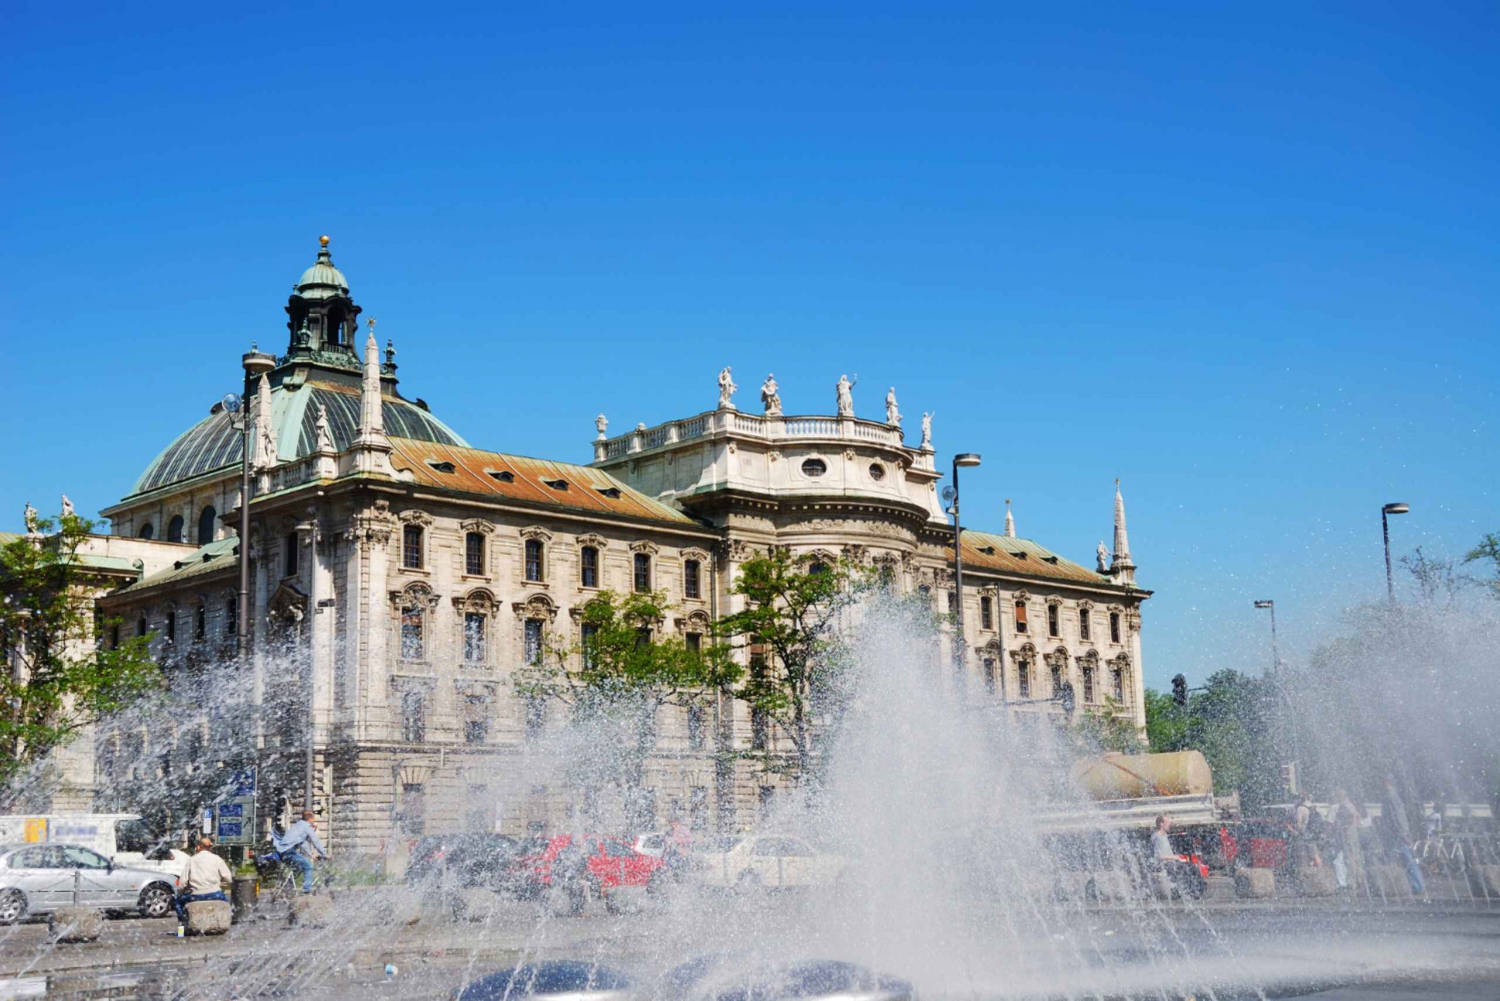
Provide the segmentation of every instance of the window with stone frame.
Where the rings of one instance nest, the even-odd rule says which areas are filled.
[[[985,630],[993,630],[993,603],[991,597],[983,594],[980,598],[980,610],[981,628]]]
[[[1029,699],[1031,695],[1030,663],[1028,659],[1023,658],[1017,661],[1018,697],[1022,699]]]
[[[403,526],[402,537],[402,567],[410,569],[423,569],[423,551],[424,531],[421,526],[409,524]]]
[[[709,807],[708,790],[706,786],[692,786],[689,790],[688,808],[689,812],[689,827],[696,834],[702,834],[707,832],[709,828]]]
[[[597,658],[595,647],[599,627],[592,623],[584,623],[581,628],[582,661],[585,669],[592,669],[596,666]]]
[[[687,632],[684,636],[685,647],[689,653],[696,654],[701,653],[702,645],[702,633],[698,632]]]
[[[1112,643],[1119,644],[1121,641],[1120,616],[1118,612],[1111,611],[1109,614],[1110,638]]]
[[[470,694],[465,696],[465,718],[463,724],[463,734],[465,743],[482,744],[488,739],[490,724],[486,709],[487,701],[483,695]]]
[[[201,642],[206,639],[207,631],[207,611],[206,606],[200,603],[195,611],[194,641]]]
[[[1086,641],[1091,640],[1091,612],[1088,606],[1084,606],[1079,608],[1079,635],[1081,640]]]
[[[544,623],[541,619],[529,618],[524,621],[524,659],[526,664],[530,666],[538,666],[543,663],[544,649]]]
[[[300,548],[297,535],[294,531],[285,535],[283,541],[283,552],[284,558],[283,577],[288,578],[296,577],[299,572],[299,562]]]
[[[600,587],[599,566],[599,550],[593,546],[583,546],[580,552],[580,585],[584,588],[595,589]]]
[[[1056,602],[1049,602],[1047,606],[1048,632],[1050,637],[1060,637],[1060,605]]]
[[[179,543],[184,542],[184,518],[180,515],[174,515],[169,524],[167,534],[167,542]]]
[[[1028,631],[1027,608],[1025,600],[1017,600],[1014,604],[1014,612],[1015,632],[1023,634]]]
[[[685,599],[694,600],[701,598],[701,562],[696,559],[686,559],[683,565],[683,591]]]
[[[238,636],[238,595],[231,595],[225,602],[225,625],[224,632],[226,636],[233,637]]]
[[[168,643],[175,643],[176,633],[176,622],[177,614],[175,609],[169,609],[166,614],[165,623],[165,638]]]
[[[425,657],[425,609],[416,605],[409,605],[401,609],[400,628],[400,656],[403,661],[423,661]]]
[[[465,662],[471,664],[487,664],[487,638],[488,616],[481,612],[468,611],[464,613],[463,654]]]
[[[403,834],[409,837],[420,837],[425,831],[425,819],[426,813],[424,784],[419,783],[403,783],[401,793],[400,826]]]
[[[693,701],[687,705],[687,726],[689,749],[699,752],[705,748],[707,739],[707,713],[706,708],[701,702]]]
[[[400,702],[402,717],[402,741],[408,743],[425,743],[426,733],[426,695],[421,689],[409,688],[401,693]]]
[[[638,552],[633,555],[633,582],[634,590],[639,593],[649,593],[652,589],[651,556],[646,553]]]
[[[1055,660],[1050,664],[1051,682],[1051,691],[1054,695],[1061,691],[1063,680],[1063,665],[1059,660]]]
[[[526,539],[524,546],[524,572],[526,581],[539,583],[544,581],[544,568],[543,564],[544,552],[544,543],[538,539]]]
[[[1125,703],[1124,675],[1124,671],[1122,667],[1117,666],[1112,669],[1112,679],[1113,697],[1121,703]]]
[[[486,574],[486,539],[484,533],[476,531],[466,532],[465,541],[465,573],[470,576],[482,576]]]
[[[1083,702],[1092,704],[1095,700],[1095,667],[1089,664],[1085,664],[1082,669]]]
[[[992,695],[996,693],[997,685],[997,665],[994,657],[984,657],[983,662],[983,676],[986,693]]]

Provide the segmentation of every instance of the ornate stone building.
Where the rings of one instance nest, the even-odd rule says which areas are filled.
[[[675,608],[664,628],[702,637],[735,603],[729,587],[741,562],[773,546],[884,565],[903,589],[929,594],[939,612],[953,609],[953,532],[938,495],[939,472],[927,417],[919,446],[906,444],[892,390],[883,422],[855,417],[850,382],[839,380],[833,416],[784,416],[773,378],[762,388],[762,414],[738,411],[729,369],[721,373],[719,406],[686,418],[612,437],[600,415],[591,464],[570,464],[474,448],[418,400],[401,395],[391,348],[381,356],[371,324],[361,355],[355,351],[358,307],[324,240],[287,303],[288,348],[276,358],[253,351],[244,358],[255,484],[250,503],[252,639],[243,681],[256,704],[298,707],[259,719],[254,736],[268,781],[295,803],[309,786],[338,850],[374,853],[396,834],[471,827],[520,833],[561,824],[571,794],[539,782],[525,764],[529,748],[557,722],[515,692],[516,667],[578,637],[580,611],[600,590],[662,589]],[[1081,706],[1104,710],[1110,697],[1143,726],[1139,607],[1150,592],[1137,588],[1117,492],[1114,548],[1091,570],[1017,535],[1008,514],[1005,533],[963,532],[964,669],[970,698],[1004,700],[1019,712],[1056,713],[1053,695],[1070,682]],[[130,494],[105,512],[117,535],[196,545],[171,565],[101,599],[104,611],[157,636],[167,663],[233,657],[242,436],[235,414],[218,405],[150,463]],[[715,763],[710,732],[739,750],[758,740],[743,705],[720,698],[710,719],[668,707],[644,778],[657,812],[679,812],[699,828],[733,830],[750,826],[780,783],[753,762]]]

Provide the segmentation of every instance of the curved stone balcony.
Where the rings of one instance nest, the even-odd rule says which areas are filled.
[[[852,417],[814,415],[798,416],[768,416],[721,409],[702,413],[686,419],[670,421],[651,427],[641,424],[626,434],[594,441],[594,462],[599,463],[657,449],[708,435],[722,435],[774,442],[792,439],[875,444],[920,455],[923,450],[906,447],[902,428],[888,424]]]

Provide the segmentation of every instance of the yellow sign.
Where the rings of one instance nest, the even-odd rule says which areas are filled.
[[[47,837],[47,819],[43,817],[25,818],[24,825],[24,840],[28,843],[44,842]]]

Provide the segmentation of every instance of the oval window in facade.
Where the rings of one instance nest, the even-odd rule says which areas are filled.
[[[868,470],[870,478],[875,481],[879,481],[883,479],[885,475],[884,467],[878,463],[872,463]]]
[[[809,477],[820,477],[825,474],[827,469],[826,464],[823,460],[816,458],[808,458],[802,463],[801,469],[804,474]]]

